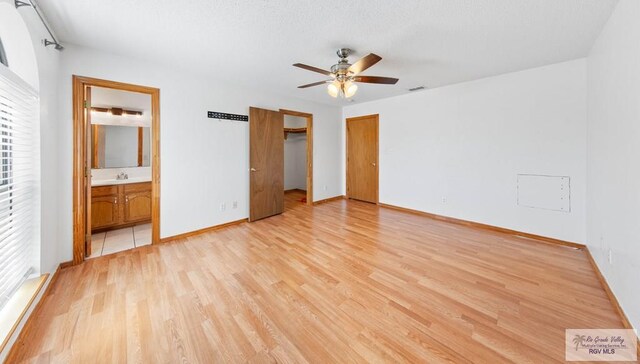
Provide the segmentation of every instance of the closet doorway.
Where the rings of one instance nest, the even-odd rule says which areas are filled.
[[[293,192],[303,196],[299,201],[308,205],[313,205],[313,114],[283,109],[279,110],[284,116],[284,188],[285,192]]]
[[[284,211],[284,194],[289,186],[285,185],[285,141],[295,134],[298,139],[303,133],[305,147],[297,153],[300,160],[304,161],[302,169],[306,169],[298,185],[289,189],[300,196],[298,202],[313,205],[313,114],[283,109],[277,111],[251,107],[249,119],[249,175],[249,222],[280,214]]]
[[[160,148],[159,89],[143,86],[73,75],[73,256],[73,264],[79,264],[88,257],[96,255],[91,233],[104,232],[105,240],[109,233],[125,235],[131,230],[132,240],[135,234],[134,228],[144,224],[138,235],[148,234],[144,243],[160,243]],[[122,236],[122,243],[128,243],[129,236]],[[114,252],[124,247],[114,245]]]

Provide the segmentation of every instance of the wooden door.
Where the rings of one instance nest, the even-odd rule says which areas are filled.
[[[378,203],[378,115],[372,115],[353,118],[348,118],[346,123],[347,133],[347,197],[353,199],[374,203]]]
[[[250,135],[250,213],[249,220],[253,221],[282,213],[284,208],[284,120],[283,115],[279,112],[251,107],[249,119]]]
[[[85,122],[84,127],[85,132],[84,147],[86,157],[85,166],[85,176],[84,181],[86,194],[85,195],[85,209],[86,213],[85,220],[85,256],[89,256],[92,251],[91,242],[92,232],[90,227],[92,226],[92,193],[91,178],[92,156],[92,143],[91,110],[91,87],[85,85],[84,94],[85,92],[84,98],[85,102],[84,107]]]

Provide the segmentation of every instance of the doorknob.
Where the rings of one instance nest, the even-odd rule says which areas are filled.
[[[376,166],[376,163],[374,162],[370,163],[373,165],[371,166]]]
[[[250,168],[251,173],[252,172],[256,172],[257,170],[254,168]]]

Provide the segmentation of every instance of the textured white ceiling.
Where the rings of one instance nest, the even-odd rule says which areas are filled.
[[[278,93],[330,104],[344,103],[327,96],[324,86],[299,91],[295,86],[321,80],[324,76],[292,67],[293,63],[300,62],[327,69],[338,60],[334,50],[347,46],[357,51],[353,61],[371,51],[384,59],[362,74],[397,77],[401,80],[394,86],[361,84],[354,102],[361,102],[407,93],[408,88],[422,85],[431,88],[573,59],[585,56],[618,0],[354,0],[188,0],[112,0],[108,1],[74,0],[40,0],[39,4],[62,41],[191,70],[241,85],[256,86]]]

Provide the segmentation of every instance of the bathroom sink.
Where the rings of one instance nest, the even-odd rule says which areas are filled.
[[[131,177],[127,179],[114,179],[116,178],[108,179],[92,179],[91,185],[94,186],[117,185],[120,184],[126,184],[144,182],[150,182],[152,177]]]

